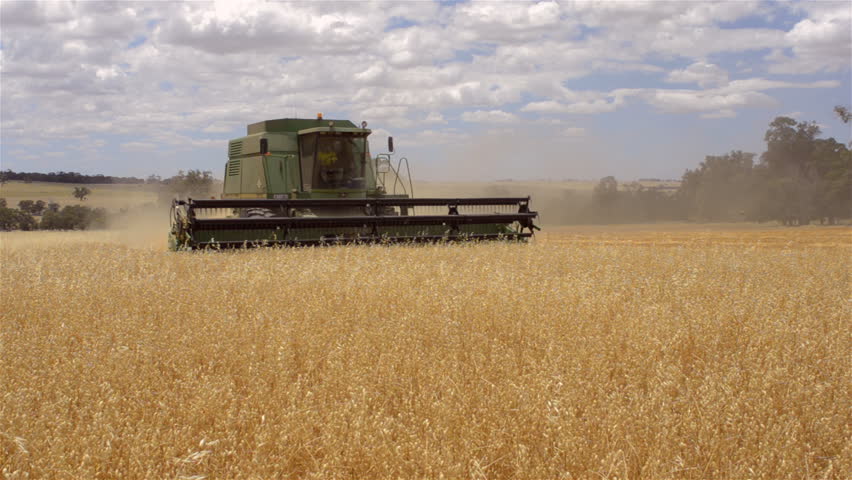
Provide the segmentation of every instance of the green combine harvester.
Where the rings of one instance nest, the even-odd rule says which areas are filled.
[[[285,119],[269,120],[249,125],[247,136],[229,141],[222,199],[191,199],[173,201],[171,212],[170,248],[176,250],[284,245],[290,246],[347,243],[382,243],[494,240],[525,240],[533,235],[537,213],[529,209],[530,197],[500,198],[414,198],[408,162],[404,157],[392,163],[393,139],[388,139],[388,153],[371,157],[367,137],[371,132],[364,121],[359,127],[347,120],[327,120],[320,113],[316,119]]]

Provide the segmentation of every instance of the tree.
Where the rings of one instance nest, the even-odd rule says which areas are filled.
[[[689,170],[684,174],[682,182],[676,195],[683,203],[690,215],[702,220],[719,221],[734,221],[742,219],[742,214],[750,208],[753,179],[752,173],[755,154],[739,151],[733,151],[721,156],[707,156],[696,170]]]
[[[70,223],[63,217],[59,211],[48,210],[43,216],[40,225],[40,229],[45,230],[68,230],[72,229]]]
[[[849,123],[852,119],[852,113],[848,107],[842,105],[838,105],[834,107],[834,112],[836,113],[843,123]]]
[[[31,200],[21,200],[18,205],[19,210],[23,212],[38,216],[38,215],[42,215],[46,207],[46,203],[42,200],[33,201]]]
[[[835,223],[838,218],[849,217],[851,208],[848,200],[852,197],[852,154],[847,147],[832,138],[819,139],[820,129],[814,122],[798,122],[788,117],[778,117],[771,124],[765,136],[767,150],[761,157],[761,163],[756,170],[760,197],[758,219],[770,219],[780,221],[786,225],[805,225],[818,218],[821,222]],[[836,110],[842,121],[848,121],[848,109],[839,106]]]
[[[24,212],[18,212],[18,225],[20,230],[24,231],[28,231],[37,230],[38,224],[34,218],[31,215]]]
[[[615,202],[618,194],[618,181],[612,176],[608,176],[600,179],[599,183],[594,187],[593,194],[598,203],[605,205],[610,205]]]
[[[207,197],[211,192],[214,180],[211,171],[191,170],[185,172],[181,170],[178,174],[163,181],[173,195],[200,198]]]
[[[46,207],[46,203],[42,200],[33,201],[31,200],[23,200],[18,203],[18,209],[23,212],[28,213],[32,215],[41,215]]]
[[[7,202],[5,198],[0,197],[0,208],[6,208],[7,206]]]
[[[82,230],[92,228],[104,228],[106,225],[106,211],[101,208],[97,208],[93,209],[89,207],[80,205],[67,205],[57,212],[49,210],[45,212],[40,225],[41,229],[48,230]]]
[[[21,200],[18,204],[18,209],[23,212],[30,213],[32,213],[32,211],[34,207],[34,201],[30,200]]]
[[[0,171],[0,185],[4,185],[7,181],[11,180],[12,171],[10,170],[6,170],[4,171]]]
[[[821,132],[815,122],[797,122],[793,119],[788,117],[777,117],[771,124],[765,135],[764,139],[767,143],[767,150],[761,157],[761,161],[771,168],[779,175],[806,178],[810,176],[810,164],[814,147],[814,142]]]
[[[5,206],[0,208],[0,230],[5,231],[9,231],[18,229],[18,212],[14,209],[6,208]]]
[[[84,201],[86,198],[91,192],[87,187],[75,187],[73,193],[74,197],[80,199],[78,200]]]
[[[765,135],[767,150],[761,157],[761,163],[765,170],[766,181],[764,193],[770,197],[763,202],[764,207],[776,203],[772,217],[787,225],[804,225],[809,223],[816,213],[814,209],[818,188],[818,173],[815,168],[814,153],[820,129],[814,122],[798,122],[788,117],[777,117],[771,124]]]
[[[2,207],[0,210],[0,230],[22,230],[26,231],[35,230],[38,224],[30,214],[19,210]]]
[[[848,218],[852,213],[852,163],[852,152],[843,144],[833,138],[816,140],[813,161],[816,178],[817,191],[815,197],[814,213],[821,223],[835,224],[838,218]]]
[[[646,221],[673,220],[682,219],[685,217],[680,214],[680,209],[675,196],[667,192],[660,186],[654,187],[641,187],[636,194],[635,198],[635,202],[640,210],[640,219]]]
[[[54,212],[58,212],[60,208],[59,204],[55,202],[49,202],[46,207],[46,211]]]
[[[623,213],[618,207],[619,193],[617,180],[612,176],[608,176],[600,179],[599,183],[593,188],[593,209],[600,221],[609,222],[619,221]]]

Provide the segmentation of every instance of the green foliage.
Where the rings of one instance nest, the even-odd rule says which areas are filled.
[[[7,202],[5,198],[0,197],[0,208],[6,208],[7,206]]]
[[[0,207],[0,230],[8,231],[15,230],[22,230],[26,231],[35,230],[37,227],[37,222],[30,214],[16,209],[12,209],[4,207]]]
[[[585,209],[585,217],[582,221],[594,223],[615,223],[656,221],[678,219],[681,215],[675,198],[661,187],[646,187],[637,182],[628,183],[620,188],[616,178],[609,176],[601,179],[598,184],[593,190],[591,203]]]
[[[838,105],[834,107],[834,111],[843,123],[849,123],[852,118],[852,113],[848,107],[842,105]]]
[[[216,193],[215,181],[210,171],[192,170],[185,172],[181,170],[177,175],[165,179],[160,182],[163,186],[158,195],[158,202],[162,205],[168,205],[176,198],[208,198]]]
[[[617,200],[618,192],[618,183],[613,176],[608,176],[601,179],[593,191],[595,200],[598,203],[605,206],[611,206]]]
[[[703,221],[740,221],[750,209],[750,198],[754,183],[753,172],[753,164],[754,154],[740,151],[733,151],[721,156],[707,156],[697,169],[686,171],[677,194],[678,199],[686,210],[690,218]]]
[[[813,151],[815,147],[815,142],[820,133],[819,127],[813,122],[803,122],[797,123],[794,119],[787,117],[777,117],[771,124],[765,135],[764,139],[767,143],[767,149],[761,157],[761,163],[767,166],[774,176],[795,176],[805,178],[812,178]]]
[[[18,203],[18,209],[23,212],[28,213],[32,215],[41,215],[44,211],[46,207],[46,203],[42,200],[33,201],[31,200],[23,200]]]
[[[685,172],[677,197],[686,208],[690,218],[705,221],[731,221],[735,220],[776,221],[786,225],[804,225],[816,220],[833,224],[839,219],[852,217],[852,206],[849,201],[852,197],[852,154],[847,147],[832,138],[821,140],[819,127],[814,122],[798,122],[788,117],[777,117],[769,126],[764,138],[768,149],[761,155],[759,164],[753,165],[753,154],[736,151],[720,157],[708,156],[699,168]]]
[[[30,213],[30,211],[33,207],[35,203],[31,200],[21,200],[18,204],[18,208],[20,211]]]
[[[17,230],[18,225],[17,218],[17,211],[13,209],[7,208],[4,206],[0,208],[0,230],[7,231],[13,230]]]
[[[91,190],[86,187],[75,187],[73,191],[73,195],[74,197],[80,199],[78,200],[84,201],[86,196],[88,196],[91,192]]]
[[[817,219],[821,222],[835,223],[838,218],[849,217],[852,212],[849,200],[852,196],[852,180],[849,175],[852,170],[852,155],[846,146],[833,139],[819,139],[820,128],[812,122],[798,122],[786,117],[777,117],[766,132],[767,150],[761,157],[760,171],[761,185],[759,190],[761,210],[757,216],[763,219],[776,220],[788,225],[803,225]]]
[[[106,211],[101,208],[94,208],[78,205],[67,205],[59,211],[53,211],[49,209],[45,212],[41,222],[40,228],[44,230],[79,230],[105,228],[107,218]]]
[[[214,180],[211,171],[191,170],[185,172],[181,170],[178,174],[163,181],[168,187],[168,189],[173,195],[200,198],[207,197],[211,192]]]

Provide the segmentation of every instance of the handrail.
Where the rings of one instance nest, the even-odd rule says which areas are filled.
[[[402,194],[412,197],[414,196],[412,176],[411,176],[409,160],[405,157],[400,157],[395,168],[392,162],[390,154],[384,153],[376,156],[375,161],[378,163],[379,158],[386,158],[391,171],[394,175],[394,182],[390,189],[388,189],[386,176],[387,172],[379,172],[376,170],[376,174],[377,183],[383,187],[388,194],[397,195],[397,185],[402,189]],[[406,180],[401,177],[403,165],[404,166],[408,185],[406,188]],[[376,169],[379,168],[376,164]]]
[[[398,182],[403,190],[403,193],[408,195],[414,198],[413,185],[411,178],[410,166],[407,157],[401,157],[398,161],[397,167],[394,171],[395,175],[395,179],[393,187],[393,193],[396,194],[396,186]],[[401,177],[401,170],[404,162],[406,170],[406,174],[408,179],[409,187],[408,189],[405,188],[405,184]]]

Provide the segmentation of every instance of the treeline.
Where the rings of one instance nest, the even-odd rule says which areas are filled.
[[[656,221],[697,221],[714,222],[737,221],[777,221],[785,225],[805,225],[810,223],[835,224],[838,220],[852,218],[852,153],[847,146],[831,138],[819,138],[821,129],[813,122],[799,122],[787,117],[778,117],[769,126],[764,138],[768,149],[759,157],[753,153],[735,151],[719,156],[707,156],[696,169],[686,171],[678,188],[672,191],[664,187],[646,187],[636,182],[620,185],[612,176],[601,179],[590,196],[571,192],[566,193],[565,203],[574,206],[565,209],[556,216],[559,223],[626,223]]]
[[[107,224],[107,211],[102,208],[92,208],[80,205],[68,205],[61,207],[55,202],[46,203],[41,200],[36,201],[26,200],[19,202],[19,209],[7,208],[5,199],[0,198],[0,230],[6,231],[17,230],[27,231],[40,230],[80,230],[105,228]]]
[[[136,177],[124,177],[108,176],[100,174],[92,175],[87,175],[74,172],[52,172],[48,173],[32,172],[16,172],[8,169],[0,172],[0,184],[10,181],[67,183],[74,184],[146,184],[163,185],[181,188],[186,187],[202,189],[214,183],[214,179],[211,171],[191,170],[185,172],[181,170],[177,175],[165,178],[153,174],[144,179]]]
[[[79,184],[141,184],[146,183],[145,179],[134,177],[124,177],[106,176],[101,174],[91,175],[87,175],[74,172],[64,172],[64,171],[45,173],[35,172],[15,172],[11,170],[0,171],[0,182],[11,181],[36,182],[49,182]]]

